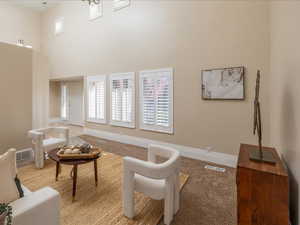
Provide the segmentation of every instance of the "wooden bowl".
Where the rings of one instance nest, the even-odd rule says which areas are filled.
[[[101,150],[97,148],[93,148],[90,153],[73,154],[65,154],[63,153],[64,149],[62,149],[57,152],[57,156],[61,159],[63,160],[66,159],[66,160],[69,159],[92,159],[97,157],[101,154]]]

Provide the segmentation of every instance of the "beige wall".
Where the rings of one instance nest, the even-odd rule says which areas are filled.
[[[83,125],[84,123],[84,82],[82,78],[77,78],[79,79],[63,82],[67,85],[68,91],[68,95],[69,107],[68,112],[69,110],[69,122],[70,124],[79,125]]]
[[[1,98],[0,105],[0,119],[1,123],[0,132],[0,154],[10,148],[22,149],[30,146],[30,142],[27,137],[27,131],[31,129],[32,125],[32,54],[33,56],[32,50],[2,43],[0,43],[0,63],[1,61],[0,72],[1,79],[0,86],[0,94]]]
[[[32,45],[36,50],[40,50],[40,13],[33,11],[29,9],[19,7],[7,2],[0,1],[0,26],[1,30],[0,41],[4,42],[15,43],[20,39],[24,40],[26,44]]]
[[[300,2],[292,1],[286,2],[273,2],[271,6],[271,73],[270,94],[271,98],[270,125],[271,142],[282,154],[288,166],[291,173],[291,212],[293,223],[295,225],[299,224],[298,216],[299,214],[299,197],[300,165],[300,100],[300,61],[300,32],[299,28],[300,14]]]
[[[28,8],[21,7],[19,1],[19,6],[9,1],[0,1],[0,42],[4,42],[14,44],[16,44],[19,39],[23,39],[26,45],[32,45],[34,50],[32,63],[33,77],[32,81],[33,105],[33,118],[32,124],[34,128],[38,128],[46,126],[48,123],[48,108],[49,104],[48,101],[49,71],[48,62],[47,57],[39,52],[40,51],[41,31],[41,14],[38,12]]]
[[[49,92],[49,113],[50,118],[59,118],[60,116],[61,98],[61,86],[60,82],[56,81],[50,81]]]
[[[43,44],[42,49],[49,57],[53,78],[57,78],[80,75],[107,74],[115,72],[123,72],[170,67],[175,68],[174,81],[174,135],[169,135],[132,129],[114,127],[107,125],[88,124],[88,127],[195,147],[213,146],[215,151],[233,154],[237,153],[240,142],[256,143],[256,139],[252,134],[252,112],[256,70],[260,69],[263,73],[261,100],[263,109],[264,129],[264,143],[269,144],[268,104],[269,60],[269,4],[264,2],[222,1],[133,1],[130,7],[116,12],[112,11],[112,1],[104,1],[104,13],[103,17],[92,22],[88,21],[88,10],[86,2],[66,3],[48,11],[43,17],[42,40]],[[246,66],[246,101],[201,101],[200,74],[202,69],[236,66]],[[55,19],[63,16],[65,21],[65,32],[55,37],[53,29]]]
[[[49,72],[50,70],[48,62],[48,58],[41,53],[34,50],[33,57],[33,87],[32,91],[33,97],[33,127],[34,129],[38,128],[42,128],[48,126],[49,112]]]

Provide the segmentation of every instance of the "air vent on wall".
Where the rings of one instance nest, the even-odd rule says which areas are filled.
[[[24,150],[18,151],[16,154],[17,165],[19,166],[29,163],[33,161],[33,150],[31,149],[26,149]]]
[[[207,166],[206,164],[205,169],[214,170],[215,171],[224,173],[226,170],[227,169],[219,167],[208,165]]]

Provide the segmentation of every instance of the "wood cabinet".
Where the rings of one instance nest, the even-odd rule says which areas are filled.
[[[265,150],[273,152],[276,159],[276,165],[252,161],[249,158],[249,152],[253,151],[258,146],[241,144],[240,148],[236,178],[237,183],[238,217],[238,225],[289,225],[289,187],[288,174],[286,168],[274,148],[270,148],[264,147]]]

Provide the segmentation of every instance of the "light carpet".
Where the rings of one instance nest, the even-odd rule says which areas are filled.
[[[156,225],[161,219],[163,215],[163,201],[159,201],[153,200],[139,193],[135,193],[135,205],[136,217],[132,220],[123,216],[122,209],[122,157],[111,153],[104,152],[98,163],[99,185],[95,188],[94,177],[94,172],[93,163],[84,164],[78,167],[78,175],[76,201],[72,203],[72,180],[70,177],[71,166],[62,165],[62,171],[57,182],[55,180],[55,163],[50,160],[47,160],[44,168],[40,170],[35,169],[34,165],[28,165],[19,169],[19,176],[23,184],[31,190],[34,191],[46,186],[50,186],[56,190],[61,194],[61,224],[64,225]],[[188,179],[188,175],[180,173],[181,190]]]

